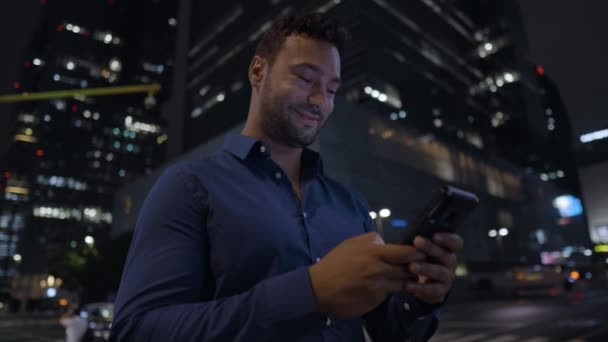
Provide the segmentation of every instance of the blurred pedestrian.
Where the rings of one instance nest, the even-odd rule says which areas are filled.
[[[61,316],[60,320],[60,324],[65,327],[66,333],[66,342],[82,342],[85,334],[87,330],[87,320],[80,316],[80,311],[78,305],[73,304],[69,306],[65,313]]]

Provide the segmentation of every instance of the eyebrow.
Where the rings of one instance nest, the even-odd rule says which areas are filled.
[[[305,68],[310,69],[318,73],[323,73],[323,70],[319,67],[316,65],[315,65],[308,63],[302,63],[294,65],[293,64],[292,68],[300,68],[304,67]],[[341,80],[340,77],[336,76],[337,77],[332,78],[331,82],[334,82],[339,84],[337,85],[341,84]]]

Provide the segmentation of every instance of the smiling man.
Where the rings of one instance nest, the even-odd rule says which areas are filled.
[[[320,155],[309,148],[333,110],[335,96],[340,84],[340,58],[346,33],[336,22],[321,14],[306,14],[277,19],[262,38],[248,70],[252,93],[247,121],[241,133],[228,136],[223,149],[213,156],[181,163],[168,169],[153,187],[142,208],[130,249],[117,298],[111,341],[364,341],[363,327],[374,341],[427,341],[437,327],[438,310],[451,286],[456,263],[455,253],[462,247],[462,238],[452,234],[437,235],[430,241],[418,237],[412,246],[386,244],[374,230],[367,205],[363,198],[325,175]],[[421,275],[427,282],[417,282]],[[430,255],[434,263],[425,261]]]

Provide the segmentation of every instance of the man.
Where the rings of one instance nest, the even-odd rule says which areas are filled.
[[[249,68],[249,78],[252,89],[248,118],[242,132],[227,138],[223,149],[213,156],[171,167],[157,182],[143,205],[130,249],[116,303],[117,312],[113,326],[111,341],[364,341],[363,326],[374,341],[428,340],[436,328],[438,308],[451,286],[456,262],[455,254],[462,246],[462,238],[451,234],[438,235],[433,242],[418,237],[413,246],[386,244],[374,230],[365,200],[324,175],[320,155],[305,147],[312,143],[332,111],[334,98],[340,84],[340,55],[345,33],[335,22],[321,14],[284,17],[274,23],[261,39]],[[416,282],[417,276],[424,276],[427,282]],[[433,257],[434,263],[425,262],[427,256]]]

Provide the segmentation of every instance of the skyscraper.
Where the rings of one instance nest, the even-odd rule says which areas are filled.
[[[40,24],[23,56],[22,77],[15,85],[16,92],[34,94],[50,91],[66,90],[61,96],[50,95],[44,100],[19,102],[13,121],[10,146],[1,163],[3,179],[0,224],[0,275],[12,275],[16,272],[41,274],[61,272],[67,252],[93,246],[107,239],[112,219],[111,211],[114,191],[121,184],[151,171],[163,162],[167,137],[159,106],[168,92],[156,93],[156,83],[168,90],[173,60],[176,5],[169,1],[133,1],[98,0],[94,1],[43,1]],[[134,85],[144,85],[144,93],[132,93]],[[88,95],[77,94],[74,90],[96,90]],[[115,96],[101,96],[108,91]]]

